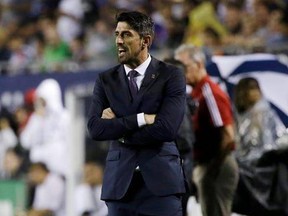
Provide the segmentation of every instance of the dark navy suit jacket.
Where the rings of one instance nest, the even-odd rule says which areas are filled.
[[[152,60],[146,71],[143,81],[136,98],[133,101],[129,92],[128,81],[123,65],[119,65],[111,69],[100,74],[96,81],[93,94],[93,100],[89,111],[88,130],[91,136],[95,140],[112,140],[109,151],[107,156],[101,198],[104,200],[118,200],[122,198],[127,191],[136,167],[139,166],[144,180],[149,190],[154,194],[158,196],[163,196],[172,194],[185,193],[184,179],[178,150],[174,141],[180,124],[183,118],[185,106],[185,79],[183,73],[177,68],[159,61],[152,57]],[[137,121],[137,114],[142,112],[149,114],[157,114],[154,124],[144,126],[139,129]],[[109,106],[118,118],[112,119],[101,119],[102,111]]]

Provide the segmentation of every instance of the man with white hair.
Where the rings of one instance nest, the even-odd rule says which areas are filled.
[[[175,52],[175,58],[183,63],[186,68],[185,73],[187,83],[194,87],[191,95],[198,105],[193,116],[193,123],[196,143],[195,141],[193,149],[194,153],[193,157],[195,166],[193,172],[193,180],[196,186],[203,215],[204,216],[229,216],[231,213],[232,203],[238,180],[238,169],[236,161],[231,153],[235,148],[233,120],[232,110],[229,98],[218,85],[211,80],[207,73],[205,66],[205,57],[201,49],[191,45],[181,45]]]

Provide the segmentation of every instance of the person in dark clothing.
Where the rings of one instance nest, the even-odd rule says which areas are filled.
[[[177,134],[176,141],[177,146],[182,160],[182,164],[188,186],[188,189],[182,198],[182,203],[183,213],[185,216],[187,208],[187,204],[189,197],[195,193],[194,185],[191,178],[193,169],[193,144],[195,141],[195,136],[193,132],[192,123],[192,116],[195,110],[195,103],[190,95],[187,92],[186,97],[186,101],[185,112],[184,117]],[[165,58],[164,62],[174,65],[180,68],[184,74],[185,70],[184,65],[179,61],[173,58]],[[185,88],[189,89],[189,85]]]

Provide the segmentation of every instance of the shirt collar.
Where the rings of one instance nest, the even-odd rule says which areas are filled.
[[[193,89],[192,94],[192,96],[197,97],[200,93],[201,95],[202,90],[201,90],[203,86],[205,83],[210,81],[210,78],[208,74],[200,80]]]
[[[140,75],[144,76],[145,73],[152,59],[150,55],[148,55],[148,58],[140,65],[133,70],[136,70]],[[124,67],[126,75],[128,76],[128,74],[132,69],[128,67],[128,66],[124,64]]]

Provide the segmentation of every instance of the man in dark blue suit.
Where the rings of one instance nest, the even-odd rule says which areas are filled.
[[[176,67],[165,63],[156,59],[148,53],[154,36],[154,25],[151,18],[139,12],[122,12],[116,18],[115,40],[120,64],[100,74],[97,78],[93,94],[93,99],[89,114],[88,129],[91,136],[94,140],[112,140],[107,157],[101,198],[107,202],[109,216],[132,216],[136,215],[171,216],[182,216],[181,196],[185,191],[184,177],[178,150],[174,141],[184,114],[185,100],[185,79],[183,73]]]

